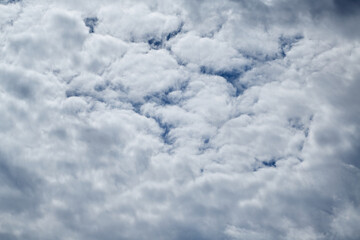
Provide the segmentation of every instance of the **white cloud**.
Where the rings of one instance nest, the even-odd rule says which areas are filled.
[[[0,211],[0,239],[7,239],[298,239],[335,239],[356,240],[360,235],[358,230],[360,193],[358,185],[359,177],[359,75],[360,49],[357,32],[353,32],[358,5],[347,0],[341,7],[337,1],[293,1],[291,6],[281,1],[181,1],[174,3],[163,1],[40,1],[25,0],[21,1],[0,1]],[[92,33],[85,24],[85,18],[98,19]]]
[[[242,57],[239,53],[225,42],[217,41],[213,39],[209,38],[202,38],[197,36],[192,33],[189,33],[178,40],[172,47],[172,49],[177,56],[183,61],[187,63],[193,63],[201,66],[205,66],[211,68],[215,70],[228,70],[234,68],[240,68],[244,65],[248,63],[248,61]]]
[[[99,17],[101,20],[98,30],[100,34],[109,34],[124,40],[131,41],[144,41],[149,40],[152,38],[160,38],[164,37],[169,33],[175,31],[179,28],[181,21],[177,16],[169,15],[159,12],[152,12],[149,6],[145,3],[121,2],[117,4],[107,6],[102,8],[99,12]],[[118,9],[115,12],[114,9]]]

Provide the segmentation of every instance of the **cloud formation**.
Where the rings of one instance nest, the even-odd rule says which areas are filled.
[[[323,240],[355,240],[360,238],[358,223],[360,219],[360,118],[359,77],[360,49],[358,24],[360,5],[352,0],[291,1],[275,0],[180,1],[146,0],[65,1],[38,0],[0,1],[0,239],[174,239]]]

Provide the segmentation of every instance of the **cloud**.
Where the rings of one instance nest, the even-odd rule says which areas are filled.
[[[319,1],[243,0],[221,1],[183,1],[175,2],[138,0],[134,1],[22,1],[0,1],[0,182],[0,239],[277,239],[334,239],[356,240],[360,235],[357,226],[360,214],[359,159],[360,114],[359,109],[359,71],[360,51],[357,28],[359,4],[355,1],[323,0]]]

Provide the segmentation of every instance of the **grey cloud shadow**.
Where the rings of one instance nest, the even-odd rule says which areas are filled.
[[[310,17],[315,24],[318,23],[325,22],[325,25],[331,25],[335,31],[351,38],[360,37],[360,32],[358,29],[358,23],[360,20],[360,1],[354,0],[319,0],[315,1],[311,0],[305,0],[283,1],[285,0],[274,1],[272,5],[269,6],[260,1],[230,0],[241,6],[243,13],[246,17],[247,21],[253,24],[261,24],[267,27],[271,27],[272,24],[277,24],[293,28],[297,28],[301,27],[302,18],[306,16]]]
[[[358,14],[359,14],[360,10],[360,1],[356,0],[334,0],[334,5],[336,13],[342,16],[347,17],[351,15]]]
[[[0,152],[0,180],[2,183],[2,191],[0,199],[0,208],[2,211],[17,214],[24,212],[31,214],[36,213],[37,209],[42,201],[42,192],[43,182],[40,177],[24,168],[13,164],[2,154]]]
[[[14,235],[10,233],[4,232],[0,232],[0,239],[5,240],[15,240],[20,239]]]
[[[39,89],[41,85],[40,85],[38,81],[34,76],[30,76],[25,73],[20,72],[14,69],[8,69],[2,68],[4,69],[0,69],[0,79],[1,77],[0,85],[4,87],[6,91],[10,93],[14,96],[23,100],[35,100],[38,94]]]
[[[0,0],[0,4],[6,5],[7,4],[14,4],[22,1],[20,0]]]

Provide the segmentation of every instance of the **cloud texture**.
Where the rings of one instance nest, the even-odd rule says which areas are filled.
[[[360,8],[359,1],[351,0],[290,1],[276,0],[177,1],[149,0],[96,1],[0,0],[0,239],[59,240],[171,239],[178,240],[224,239],[228,240],[355,240],[360,238],[360,94],[360,31],[358,27]]]

